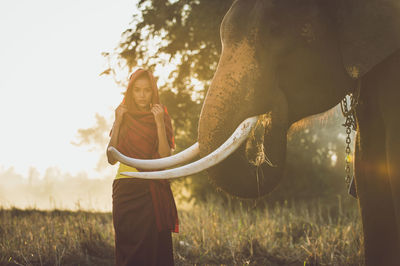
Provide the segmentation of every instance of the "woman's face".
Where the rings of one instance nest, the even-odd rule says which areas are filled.
[[[143,111],[147,111],[150,110],[150,105],[152,98],[152,90],[150,82],[148,78],[146,77],[140,77],[134,82],[132,90],[133,99],[135,103],[139,110]]]

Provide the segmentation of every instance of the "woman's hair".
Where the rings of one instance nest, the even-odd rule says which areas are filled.
[[[149,80],[152,90],[152,98],[151,103],[154,104],[159,104],[159,98],[157,85],[154,77],[150,71],[142,69],[138,69],[133,73],[131,74],[128,86],[125,95],[124,99],[124,103],[127,105],[128,109],[129,112],[133,113],[138,111],[138,108],[133,98],[133,86],[136,81],[140,78],[146,78]]]

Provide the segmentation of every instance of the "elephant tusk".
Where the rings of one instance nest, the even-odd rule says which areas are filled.
[[[185,150],[179,153],[172,156],[156,159],[139,159],[131,158],[122,154],[115,148],[111,146],[108,150],[118,161],[129,166],[133,167],[147,170],[151,170],[167,168],[177,165],[181,163],[187,162],[198,156],[199,152],[199,146],[197,142]]]
[[[235,151],[247,138],[251,130],[254,126],[258,120],[258,116],[254,116],[246,119],[241,123],[227,141],[224,143],[214,151],[206,156],[196,161],[181,167],[161,171],[153,172],[122,172],[121,174],[126,176],[145,179],[171,179],[190,175],[198,173],[215,165],[222,161]]]

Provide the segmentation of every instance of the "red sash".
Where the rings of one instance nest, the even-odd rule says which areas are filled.
[[[160,158],[158,151],[158,141],[157,130],[153,114],[150,112],[143,112],[137,111],[135,114],[127,113],[124,116],[120,129],[118,144],[116,148],[125,155],[133,158],[144,159],[151,159]],[[149,185],[152,198],[157,226],[159,231],[170,230],[177,233],[179,229],[178,217],[175,203],[168,180],[149,180]],[[171,148],[175,147],[172,129],[171,121],[165,107],[164,121],[168,141]],[[137,169],[140,171],[147,171],[142,169]]]

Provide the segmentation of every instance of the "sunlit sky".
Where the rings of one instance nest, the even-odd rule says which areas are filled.
[[[48,167],[58,167],[62,172],[77,173],[86,172],[91,176],[100,175],[94,170],[99,158],[98,152],[92,152],[86,147],[77,147],[70,143],[77,139],[77,129],[92,127],[95,123],[95,114],[98,113],[108,118],[112,117],[113,111],[121,99],[121,91],[109,76],[98,76],[106,67],[106,62],[100,53],[112,51],[117,45],[122,32],[127,28],[136,9],[136,0],[1,0],[0,5],[0,117],[1,124],[0,145],[0,171],[13,167],[16,172],[26,176],[31,166],[37,169],[42,175]]]

